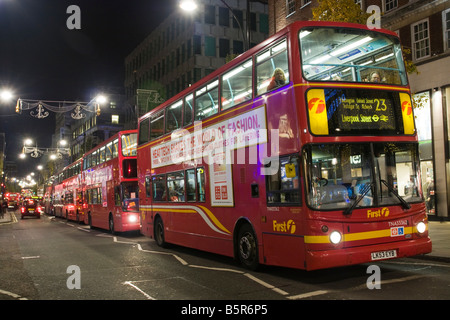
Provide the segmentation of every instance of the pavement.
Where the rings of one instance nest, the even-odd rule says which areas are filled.
[[[428,254],[424,255],[416,256],[417,258],[447,262],[450,263],[450,221],[429,221],[429,235],[432,241],[432,252]],[[0,217],[0,225],[2,224],[13,223],[18,222],[16,218],[13,211],[9,211],[5,213],[3,218]]]

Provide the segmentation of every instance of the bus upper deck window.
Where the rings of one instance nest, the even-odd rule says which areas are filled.
[[[289,83],[289,70],[288,66],[287,43],[286,39],[278,42],[274,45],[257,56],[256,61],[257,65],[256,70],[256,78],[257,94],[259,95]]]
[[[315,81],[374,82],[381,82],[399,85],[407,85],[407,79],[403,61],[403,57],[399,40],[395,37],[369,30],[344,28],[340,27],[310,27],[302,29],[299,33],[303,75],[305,79]],[[374,80],[369,76],[376,71],[380,77],[379,81]]]

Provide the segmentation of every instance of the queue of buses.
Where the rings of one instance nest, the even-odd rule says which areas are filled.
[[[82,158],[64,169],[45,194],[55,215],[116,232],[138,230],[162,247],[170,243],[233,257],[251,270],[262,264],[313,270],[423,254],[432,252],[421,182],[418,145],[409,87],[399,39],[395,33],[382,29],[371,30],[361,25],[342,23],[302,21],[295,22],[139,118],[138,129],[120,132],[85,154]]]

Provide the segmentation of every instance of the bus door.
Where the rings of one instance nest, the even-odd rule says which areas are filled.
[[[152,222],[151,206],[152,188],[152,182],[151,177],[148,173],[145,177],[144,186],[144,190],[139,190],[140,194],[141,194],[140,199],[140,207],[139,207],[141,215],[140,220],[141,218],[141,233],[148,236],[152,236],[153,230],[149,227]]]
[[[272,168],[265,171],[266,189],[266,204],[267,202],[266,215],[262,219],[263,237],[264,256],[267,264],[284,265],[292,265],[292,263],[300,263],[299,267],[303,267],[304,256],[302,230],[302,214],[300,186],[300,159],[298,155],[294,154],[295,155],[281,156],[277,159],[272,159],[268,164]]]

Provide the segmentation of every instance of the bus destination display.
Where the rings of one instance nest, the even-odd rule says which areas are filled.
[[[397,124],[394,107],[396,104],[391,93],[387,92],[366,90],[344,89],[325,89],[325,97],[329,124],[330,134],[337,134],[352,131],[379,131],[386,130],[386,133],[396,131]]]

